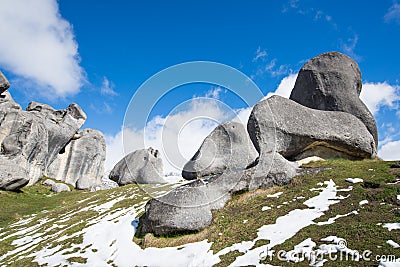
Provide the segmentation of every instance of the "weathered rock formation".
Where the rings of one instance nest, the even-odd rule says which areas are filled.
[[[288,159],[296,160],[312,156],[318,156],[322,158],[329,158],[340,157],[354,159],[370,158],[376,156],[377,151],[373,137],[363,123],[357,118],[349,113],[341,112],[322,111],[308,108],[288,99],[278,96],[273,96],[260,102],[254,107],[249,119],[248,130],[250,136],[256,148],[260,153],[260,158],[266,153],[278,153]]]
[[[182,173],[182,177],[186,179],[195,179],[199,177],[203,177],[208,175],[219,174],[223,173],[226,169],[233,170],[237,170],[244,169],[255,161],[258,156],[258,154],[251,141],[243,124],[235,122],[225,122],[214,129],[204,140],[202,144],[190,161],[185,164]]]
[[[102,133],[93,129],[84,129],[75,134],[73,138],[59,153],[56,158],[47,169],[45,173],[46,176],[65,182],[72,185],[78,189],[88,189],[101,184],[101,180],[104,172],[104,165],[106,149],[106,144],[105,139]]]
[[[376,148],[378,144],[378,137],[376,123],[374,117],[359,97],[362,89],[362,82],[360,69],[354,60],[343,54],[336,52],[330,52],[318,56],[307,62],[301,69],[298,75],[294,88],[291,93],[290,99],[310,108],[331,111],[343,111],[354,115],[364,123],[371,134],[374,138]]]
[[[15,190],[27,184],[25,179],[29,179],[28,184],[34,184],[45,174],[58,179],[69,182],[80,189],[88,189],[101,183],[104,168],[105,152],[105,138],[100,132],[89,129],[77,132],[86,120],[86,115],[77,104],[70,104],[66,110],[55,110],[51,106],[35,102],[31,102],[25,111],[14,101],[8,91],[4,91],[10,86],[7,80],[0,72],[0,120],[0,143],[1,147],[0,154],[3,164],[0,174],[1,189],[8,190]]]
[[[120,185],[124,185],[133,183],[144,184],[148,184],[165,183],[165,181],[162,177],[163,173],[163,167],[162,160],[159,156],[159,151],[152,148],[144,149],[137,150],[131,153],[126,156],[116,164],[110,173],[109,176],[110,179],[116,182]]]
[[[0,95],[10,87],[9,81],[7,79],[0,70]]]
[[[28,184],[29,180],[29,178],[25,169],[11,161],[1,156],[0,157],[0,190],[14,191],[19,189]]]
[[[65,146],[85,121],[86,116],[78,105],[72,104],[65,110],[55,110],[47,105],[34,102],[30,103],[26,111],[21,110],[18,105],[15,104],[10,97],[6,96],[3,100],[7,100],[0,103],[0,132],[1,154],[23,168],[27,170],[30,180],[29,185],[37,182],[45,170],[51,163]]]
[[[375,122],[371,114],[358,97],[361,90],[361,75],[355,62],[343,55],[336,53],[327,53],[312,60],[302,68],[291,97],[295,101],[277,96],[259,102],[253,109],[248,122],[247,129],[254,146],[259,153],[259,158],[246,170],[234,170],[234,167],[225,167],[223,157],[219,156],[218,149],[226,153],[227,142],[223,133],[215,139],[212,134],[204,141],[193,161],[188,163],[189,168],[182,174],[188,178],[195,178],[208,174],[224,172],[220,175],[215,175],[204,180],[198,180],[175,189],[160,198],[150,200],[146,205],[145,214],[141,217],[138,235],[149,233],[162,235],[199,230],[211,224],[212,218],[212,210],[223,207],[233,193],[289,183],[299,172],[296,164],[289,161],[302,159],[312,156],[327,158],[341,157],[353,159],[371,158],[376,156],[377,138]],[[221,140],[224,145],[216,144],[215,140]],[[199,155],[206,155],[204,163]]]

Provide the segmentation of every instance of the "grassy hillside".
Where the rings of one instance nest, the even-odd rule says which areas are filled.
[[[364,266],[377,266],[376,255],[392,255],[400,259],[400,248],[395,248],[386,241],[391,240],[400,244],[400,230],[389,230],[383,226],[387,223],[400,223],[400,183],[395,182],[400,179],[400,168],[390,168],[396,163],[370,160],[362,161],[332,160],[323,162],[313,163],[306,166],[327,168],[322,172],[296,177],[289,185],[254,191],[234,196],[225,208],[214,212],[213,221],[211,226],[195,234],[181,236],[155,237],[149,234],[142,239],[134,238],[131,229],[135,224],[134,220],[143,212],[144,206],[149,197],[145,191],[150,191],[157,195],[165,193],[170,187],[148,186],[144,190],[133,185],[93,193],[77,191],[54,194],[46,187],[40,185],[24,188],[21,193],[7,192],[0,192],[0,202],[2,206],[0,213],[0,265],[21,266],[34,266],[40,265],[57,266],[86,264],[91,265],[99,254],[108,256],[103,258],[105,266],[120,266],[115,255],[126,246],[126,240],[139,244],[143,251],[150,247],[177,247],[175,252],[185,251],[185,244],[205,240],[209,241],[214,258],[219,258],[217,266],[227,266],[247,254],[274,242],[269,233],[262,235],[263,228],[275,225],[282,228],[283,241],[272,248],[275,252],[293,250],[294,246],[310,238],[315,244],[314,250],[325,245],[332,245],[332,241],[320,241],[328,236],[337,236],[347,241],[347,249],[361,251],[371,250],[370,260],[353,261],[351,257],[342,261],[339,265]],[[331,179],[335,185],[335,200],[330,200],[329,208],[312,220],[311,224],[300,227],[290,235],[291,229],[307,218],[295,217],[285,221],[290,224],[276,224],[276,221],[283,222],[297,211],[313,212],[307,201],[314,199],[325,192]],[[275,257],[260,256],[261,263],[282,266],[290,266],[295,264],[281,260]],[[325,254],[323,266],[337,266],[339,261],[331,261]],[[346,181],[346,178],[362,178],[363,182],[353,184]],[[140,265],[128,252],[126,256],[133,266]],[[311,263],[306,259],[296,265],[307,266]],[[97,239],[104,240],[105,245],[99,244]],[[247,249],[242,249],[252,243]],[[99,235],[93,235],[97,231]]]

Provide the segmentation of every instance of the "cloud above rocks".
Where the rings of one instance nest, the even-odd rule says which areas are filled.
[[[394,2],[392,6],[388,9],[387,13],[384,16],[384,20],[386,23],[395,22],[398,24],[400,24],[400,4],[396,2]]]
[[[85,81],[85,75],[84,71],[80,65],[80,60],[78,52],[78,47],[71,24],[60,16],[57,0],[39,0],[35,1],[23,0],[2,0],[0,3],[0,35],[3,39],[0,43],[0,66],[4,69],[14,74],[25,85],[29,85],[32,89],[36,89],[38,93],[47,98],[63,97],[78,93],[82,85]]]
[[[252,108],[247,108],[232,110],[223,109],[223,106],[216,105],[215,101],[209,99],[215,99],[221,92],[221,88],[217,87],[205,94],[206,98],[202,97],[195,97],[189,101],[187,108],[166,116],[155,116],[147,123],[144,129],[137,130],[125,127],[114,136],[106,136],[107,144],[107,148],[105,168],[106,172],[110,172],[114,165],[127,154],[138,149],[152,147],[159,150],[164,166],[164,173],[180,173],[183,166],[194,154],[200,146],[205,137],[219,124],[225,121],[232,120],[246,124]],[[177,142],[177,150],[171,149],[171,146],[175,146]],[[232,115],[237,117],[232,118]]]

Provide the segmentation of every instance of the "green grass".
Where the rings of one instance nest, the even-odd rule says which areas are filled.
[[[215,253],[233,244],[253,240],[257,237],[257,230],[263,225],[274,224],[277,218],[285,215],[295,209],[305,209],[304,201],[319,194],[319,191],[310,191],[311,188],[320,187],[316,184],[332,179],[339,188],[354,187],[350,192],[338,192],[338,195],[349,196],[338,203],[330,206],[328,211],[314,222],[326,221],[338,215],[358,210],[358,214],[337,219],[335,223],[326,225],[311,225],[302,229],[294,236],[282,244],[274,247],[274,250],[291,250],[296,245],[309,237],[319,245],[323,244],[320,239],[334,234],[347,240],[348,247],[359,251],[372,250],[371,259],[376,255],[393,255],[400,258],[400,249],[394,249],[385,242],[390,239],[400,244],[400,230],[389,231],[378,223],[400,222],[400,201],[396,199],[400,192],[400,184],[389,185],[400,176],[400,169],[390,169],[393,163],[374,160],[355,161],[341,160],[329,160],[324,162],[311,163],[305,167],[322,167],[328,169],[322,172],[295,177],[291,183],[285,186],[258,190],[235,195],[224,208],[213,212],[213,221],[211,226],[194,234],[164,237],[155,237],[148,233],[144,238],[136,238],[132,240],[144,247],[159,247],[176,246],[206,239],[213,243],[211,250]],[[40,220],[54,217],[54,221],[46,222],[38,227],[45,229],[50,227],[67,213],[76,213],[71,219],[64,223],[66,227],[49,231],[47,235],[55,235],[39,245],[34,249],[40,249],[49,243],[53,247],[61,245],[74,251],[73,244],[82,244],[82,235],[68,237],[62,243],[56,240],[61,236],[69,236],[87,227],[87,222],[103,214],[102,212],[82,211],[84,207],[95,204],[100,205],[118,197],[123,197],[120,201],[114,204],[108,213],[136,205],[143,205],[150,192],[154,193],[169,190],[169,187],[153,187],[148,185],[141,188],[131,185],[109,190],[91,193],[82,191],[65,192],[58,194],[51,193],[49,188],[39,185],[23,188],[21,193],[0,191],[0,202],[2,206],[0,213],[0,221],[1,233],[11,234],[26,227],[35,226]],[[38,266],[29,258],[9,257],[6,262],[13,266]],[[218,266],[226,266],[233,262],[241,253],[234,251],[222,256]],[[12,237],[0,242],[0,256],[15,248],[11,242],[18,237]],[[377,262],[358,261],[339,262],[341,266],[376,266]],[[278,265],[291,266],[296,264],[280,261],[275,258],[271,262],[268,258],[263,263]],[[35,218],[24,225],[11,228],[10,225],[21,219]],[[363,179],[364,183],[350,184],[344,180],[349,177],[354,178],[358,177]],[[78,263],[85,263],[85,258],[71,256],[68,261]],[[285,192],[278,198],[270,198],[266,196],[280,191]],[[255,247],[268,244],[269,240],[258,240]],[[327,262],[323,266],[338,266],[338,262]],[[358,202],[368,200],[368,204],[360,207]],[[308,260],[295,265],[308,266]],[[94,250],[90,245],[80,250]],[[262,211],[263,206],[270,206],[270,210]],[[301,195],[304,199],[293,200]],[[38,214],[33,217],[28,216],[32,214]]]
[[[282,249],[287,251],[292,250],[295,245],[310,237],[319,245],[323,243],[319,239],[332,235],[336,235],[347,240],[349,248],[361,251],[368,249],[373,251],[373,255],[393,254],[400,258],[400,250],[392,248],[385,242],[390,239],[400,243],[400,231],[392,230],[391,232],[376,223],[400,222],[400,203],[395,196],[400,193],[400,185],[388,185],[387,182],[393,182],[398,174],[392,173],[389,167],[393,163],[373,160],[358,161],[338,160],[330,160],[325,162],[311,163],[305,167],[322,167],[331,169],[318,173],[295,177],[292,183],[282,187],[275,187],[264,190],[258,190],[235,196],[224,208],[213,212],[213,221],[211,226],[195,234],[177,237],[155,237],[150,234],[146,235],[143,240],[136,240],[144,247],[154,246],[163,247],[202,240],[206,238],[213,243],[212,248],[215,253],[233,244],[253,240],[257,237],[257,231],[261,226],[274,223],[278,217],[283,216],[292,210],[308,208],[302,203],[307,199],[315,196],[320,192],[308,190],[317,187],[317,183],[332,179],[342,189],[353,185],[353,190],[349,192],[339,192],[338,195],[350,196],[331,206],[328,212],[314,222],[325,221],[339,214],[344,214],[359,209],[359,214],[337,219],[335,223],[321,226],[314,225],[304,228],[293,237],[280,246],[273,247],[277,251]],[[233,262],[236,257],[241,254],[236,251],[227,254],[222,257],[219,266],[226,266]],[[344,263],[353,266],[365,266],[369,264],[376,265],[376,262],[354,261]],[[353,178],[358,177],[364,179],[364,183],[350,184],[344,180],[349,177]],[[264,263],[287,266],[295,264],[280,261],[276,259],[271,262],[268,258]],[[268,198],[266,195],[281,191],[285,192],[278,198]],[[261,240],[256,243],[256,247],[267,244],[268,240]],[[369,204],[361,207],[358,205],[361,200],[368,200]],[[273,208],[262,212],[262,206],[269,206]],[[307,266],[309,261],[305,261],[296,265]],[[337,266],[337,263],[327,263],[323,266]],[[291,201],[298,196],[306,197],[295,201]],[[286,206],[283,202],[289,202]],[[243,223],[244,219],[249,221]]]

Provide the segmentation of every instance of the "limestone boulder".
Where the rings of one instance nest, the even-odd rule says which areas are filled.
[[[252,163],[254,162],[258,155],[258,154],[251,141],[245,128],[241,123],[235,122],[225,122],[214,129],[204,140],[202,144],[190,161],[185,164],[182,173],[183,178],[188,179],[194,179],[210,175],[223,173],[225,170],[229,169],[230,171],[244,169]]]
[[[163,178],[163,166],[159,151],[152,148],[144,149],[137,150],[131,153],[126,156],[116,164],[110,173],[109,176],[110,179],[118,183],[118,185],[124,185],[133,183],[144,184],[150,184],[165,183],[165,180]]]
[[[51,185],[51,191],[56,192],[54,193],[67,192],[71,191],[70,187],[67,185],[63,183],[55,183]]]
[[[0,133],[1,155],[17,164],[26,170],[30,179],[29,184],[33,184],[39,180],[47,168],[55,159],[60,151],[63,149],[86,120],[86,115],[78,105],[72,104],[65,110],[56,110],[47,105],[34,102],[30,103],[26,111],[22,110],[19,105],[14,102],[8,92],[4,92],[0,98]]]
[[[374,138],[363,123],[351,113],[316,110],[301,105],[291,100],[278,96],[273,96],[260,102],[254,107],[249,119],[248,126],[248,130],[250,137],[260,154],[260,159],[267,158],[266,154],[271,154],[278,153],[288,160],[297,160],[311,156],[318,156],[322,158],[332,158],[339,157],[353,159],[361,159],[375,157],[377,153]]]
[[[349,113],[355,116],[363,122],[373,137],[377,148],[378,142],[378,137],[376,123],[374,117],[359,97],[362,89],[362,79],[360,70],[358,64],[351,58],[343,54],[336,52],[330,52],[315,57],[306,63],[301,69],[299,73],[294,87],[289,98],[300,104],[315,109],[333,111],[340,111]]]
[[[104,166],[106,151],[106,144],[104,135],[99,131],[92,129],[85,129],[77,132],[66,146],[60,151],[55,159],[46,170],[46,176],[59,180],[72,185],[78,189],[89,189],[101,185],[101,182],[104,171]]]
[[[0,190],[14,191],[19,189],[23,187],[28,184],[29,180],[28,174],[27,173],[25,169],[6,158],[0,156]]]

